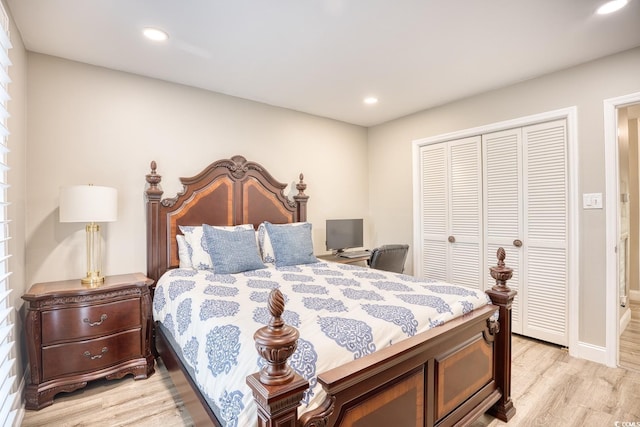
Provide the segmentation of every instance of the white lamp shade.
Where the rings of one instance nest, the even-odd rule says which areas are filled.
[[[62,187],[60,191],[59,210],[60,218],[60,222],[111,222],[117,220],[117,190],[114,188],[101,186],[87,185]]]

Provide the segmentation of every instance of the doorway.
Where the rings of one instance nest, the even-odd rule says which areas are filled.
[[[640,177],[640,142],[639,138],[640,118],[640,93],[636,93],[604,101],[605,121],[606,210],[607,247],[606,252],[606,303],[607,307],[606,324],[606,347],[607,351],[606,364],[613,367],[619,366],[640,370],[640,364],[637,360],[637,353],[640,349],[640,341],[637,337],[640,330]]]
[[[618,183],[619,192],[618,219],[619,228],[618,249],[618,315],[619,321],[618,362],[619,366],[640,371],[640,361],[637,356],[640,349],[640,286],[640,222],[639,215],[640,211],[639,142],[640,103],[617,107]]]

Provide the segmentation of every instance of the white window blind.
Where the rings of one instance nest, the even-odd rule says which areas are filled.
[[[16,399],[15,383],[16,383],[14,347],[14,311],[9,298],[11,291],[9,280],[11,274],[8,261],[10,257],[8,242],[10,238],[9,231],[9,219],[7,215],[7,207],[9,203],[7,199],[7,173],[9,168],[7,164],[7,140],[9,133],[7,126],[8,113],[7,108],[7,103],[9,99],[8,88],[10,81],[8,69],[11,64],[8,53],[11,46],[9,35],[9,22],[8,17],[1,3],[0,6],[0,145],[0,425],[7,426],[14,425],[16,414],[14,406]]]

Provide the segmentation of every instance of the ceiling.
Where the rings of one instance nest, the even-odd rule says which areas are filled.
[[[368,127],[455,100],[501,87],[621,51],[640,45],[640,0],[632,0],[623,10],[605,17],[593,14],[603,0],[168,0],[6,0],[28,50],[187,85]],[[144,26],[156,26],[171,35],[166,43],[151,42],[140,36]],[[366,95],[380,98],[377,105],[364,105]]]

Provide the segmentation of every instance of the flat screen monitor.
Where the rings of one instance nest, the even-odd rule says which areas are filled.
[[[342,253],[343,249],[363,247],[363,219],[334,219],[332,220],[326,220],[326,249]]]

